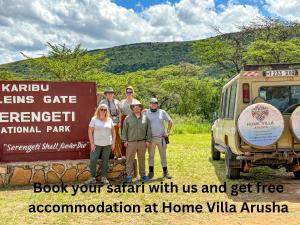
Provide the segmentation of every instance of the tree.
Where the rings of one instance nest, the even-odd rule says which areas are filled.
[[[246,63],[266,64],[269,63],[277,63],[298,62],[299,55],[300,51],[299,42],[300,39],[296,37],[300,35],[300,26],[297,22],[281,20],[272,18],[266,19],[260,18],[260,22],[241,27],[241,32],[255,37],[255,40],[248,47],[243,56],[245,59]]]
[[[47,77],[48,79],[55,80],[86,80],[86,73],[101,71],[107,63],[108,61],[103,52],[96,54],[90,54],[86,49],[82,49],[80,43],[72,50],[67,48],[65,44],[61,44],[57,45],[48,42],[47,45],[49,49],[48,55],[38,58],[31,58],[23,54],[29,60],[29,64],[31,69],[31,74],[34,76],[41,76],[43,73],[43,78]]]
[[[240,72],[244,65],[249,62],[249,54],[247,52],[250,45],[250,51],[259,50],[254,46],[262,45],[263,41],[269,43],[269,44],[279,42],[275,45],[279,48],[280,42],[285,42],[298,35],[300,26],[299,23],[269,18],[264,19],[260,18],[258,20],[246,26],[237,27],[240,32],[229,34],[223,34],[219,28],[214,28],[219,35],[213,38],[198,41],[193,46],[194,53],[197,55],[201,62],[208,64],[212,67],[215,67],[223,69],[223,73],[229,77]],[[255,60],[251,59],[250,61],[256,61],[258,57],[261,57],[261,51],[255,58]],[[291,56],[284,56],[285,60],[289,60]],[[288,46],[292,46],[293,43],[287,43]],[[257,41],[260,41],[253,45],[250,44]]]
[[[253,37],[256,40],[261,40],[274,42],[281,41],[286,41],[298,35],[299,35],[300,24],[297,22],[293,21],[281,20],[277,18],[272,18],[268,17],[270,18],[258,18],[257,21],[253,22],[246,26],[240,26],[239,29],[241,33],[243,33],[249,37]]]
[[[219,102],[220,91],[226,80],[218,80],[207,77],[208,78],[203,78],[202,68],[185,66],[181,65],[171,65],[155,70],[151,70],[132,72],[118,75],[105,73],[95,75],[95,80],[97,83],[97,87],[100,92],[104,91],[110,85],[116,92],[116,98],[119,99],[125,98],[124,91],[126,85],[133,85],[135,92],[135,97],[143,103],[148,108],[150,97],[156,97],[159,101],[159,107],[168,111],[168,112],[183,115],[196,115],[205,120],[209,120],[211,116],[211,113],[217,110]]]
[[[276,41],[276,42],[260,40],[253,42],[245,53],[244,56],[248,64],[257,64],[280,63],[286,63],[299,62],[300,54],[300,38],[295,38],[287,41]]]
[[[23,78],[23,77],[17,74],[9,72],[4,70],[5,71],[0,71],[0,80],[22,80]]]
[[[198,41],[193,44],[193,49],[196,55],[197,54],[199,59],[201,63],[206,64],[212,66],[218,66],[227,71],[231,73],[239,73],[244,63],[244,59],[242,58],[243,52],[245,50],[245,46],[239,38],[234,38],[230,40],[225,40],[221,35],[216,37]]]

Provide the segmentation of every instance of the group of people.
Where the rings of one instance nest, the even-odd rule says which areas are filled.
[[[104,91],[105,98],[99,104],[90,122],[88,130],[90,145],[90,164],[91,178],[85,183],[90,184],[96,183],[96,164],[100,155],[102,160],[101,169],[101,182],[108,185],[107,175],[109,164],[109,159],[112,152],[117,157],[126,158],[126,163],[127,183],[133,183],[134,161],[137,154],[139,174],[142,181],[146,181],[154,177],[154,159],[156,147],[159,151],[163,173],[163,177],[170,179],[172,178],[168,171],[166,152],[169,135],[173,124],[172,120],[166,111],[159,108],[157,98],[151,98],[149,102],[149,109],[144,109],[144,105],[134,98],[134,90],[132,86],[126,86],[125,91],[126,99],[119,101],[114,98],[115,92],[111,87]],[[145,161],[145,157],[147,149],[149,154],[149,172],[146,176]],[[167,122],[167,129],[164,127]]]

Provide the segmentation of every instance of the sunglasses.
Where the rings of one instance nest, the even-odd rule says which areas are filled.
[[[100,111],[105,111],[106,113],[107,109],[100,109]]]
[[[135,106],[132,107],[134,108],[141,108],[141,106],[137,105]]]
[[[127,91],[126,94],[133,94],[133,92],[131,92]]]

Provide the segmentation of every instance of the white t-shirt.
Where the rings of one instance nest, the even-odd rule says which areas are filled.
[[[93,117],[90,122],[89,127],[93,127],[94,129],[94,144],[99,146],[103,146],[112,145],[112,129],[114,129],[114,127],[112,119],[110,118],[105,122],[106,121],[102,121],[95,117]]]

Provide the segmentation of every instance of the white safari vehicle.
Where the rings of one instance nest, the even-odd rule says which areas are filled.
[[[295,64],[246,65],[243,71],[231,80],[223,87],[220,107],[212,127],[212,138],[211,151],[213,160],[220,160],[220,153],[225,153],[225,166],[226,176],[230,179],[239,179],[241,171],[247,173],[255,166],[266,165],[275,169],[282,167],[286,168],[287,172],[293,172],[296,178],[300,178],[300,63]]]

